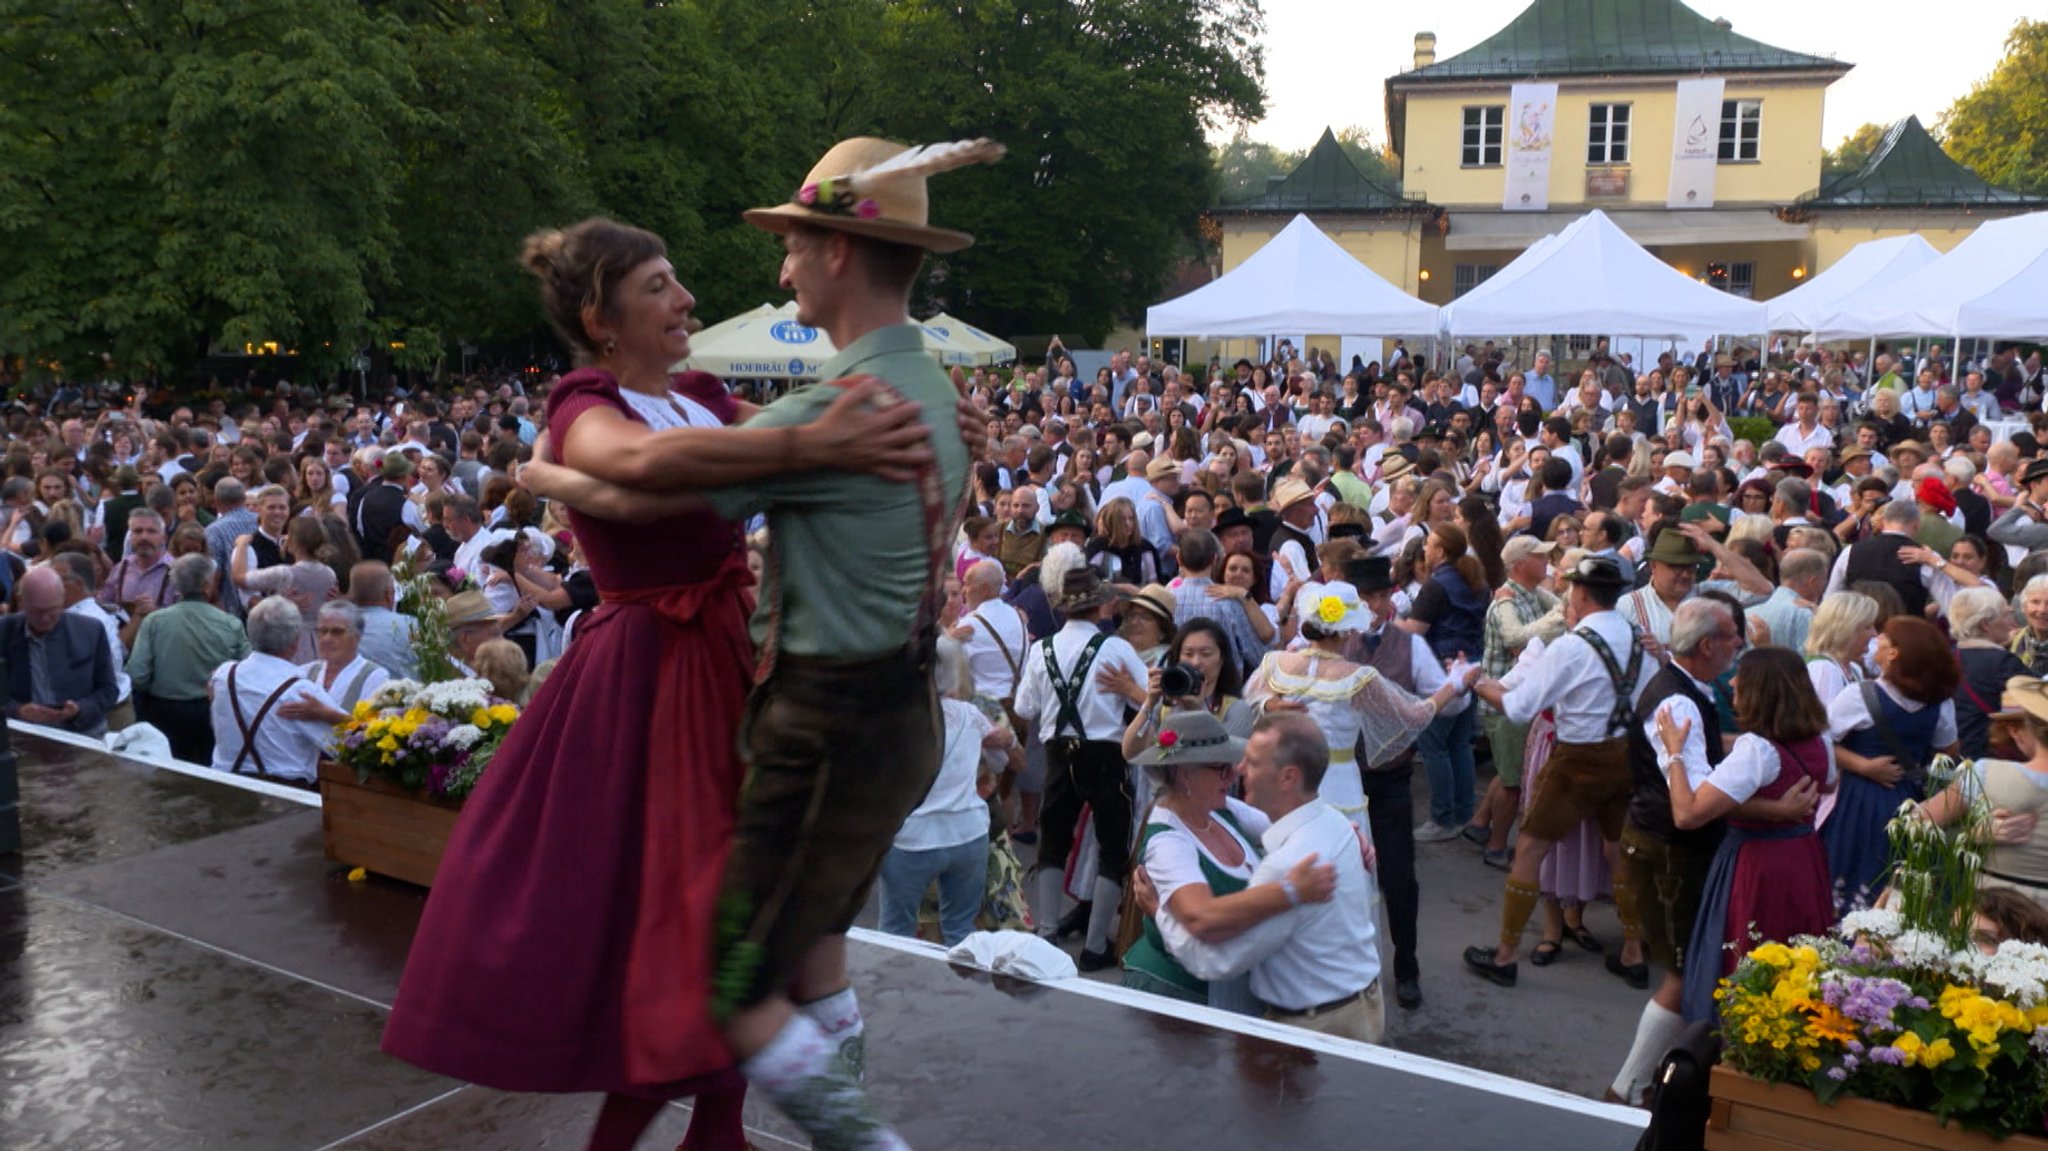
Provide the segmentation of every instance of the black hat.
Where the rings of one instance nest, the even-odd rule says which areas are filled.
[[[1629,587],[1631,581],[1625,578],[1619,566],[1613,558],[1602,556],[1589,556],[1580,560],[1574,569],[1562,575],[1565,580],[1587,586],[1619,589]]]
[[[1237,507],[1230,507],[1218,514],[1214,526],[1214,532],[1219,535],[1224,531],[1234,528],[1242,528],[1257,530],[1245,511]]]
[[[1362,540],[1366,538],[1365,525],[1357,523],[1330,524],[1327,534],[1329,539],[1333,540],[1349,538]]]
[[[1346,562],[1342,570],[1344,581],[1351,584],[1360,596],[1391,589],[1396,586],[1391,578],[1391,558],[1383,556],[1369,556]]]
[[[2021,474],[2022,483],[2029,484],[2044,478],[2048,478],[2048,459],[2036,459],[2028,464]]]

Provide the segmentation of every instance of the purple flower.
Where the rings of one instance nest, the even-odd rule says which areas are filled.
[[[1894,1029],[1894,1014],[1901,1006],[1915,1006],[1915,999],[1911,986],[1898,980],[1881,977],[1852,976],[1839,980],[1830,980],[1823,990],[1823,1001],[1837,1008],[1848,1018],[1867,1027],[1887,1029]],[[1926,1003],[1922,1001],[1916,1004],[1924,1009]]]
[[[458,567],[450,567],[445,574],[445,579],[452,586],[460,588],[467,580],[468,576],[465,570]]]
[[[1893,1066],[1905,1066],[1907,1059],[1905,1053],[1893,1046],[1882,1046],[1870,1049],[1869,1054],[1871,1059],[1875,1062]]]
[[[1848,1077],[1849,1073],[1844,1067],[1836,1067],[1828,1070],[1826,1074],[1828,1078],[1837,1082],[1845,1081]]]

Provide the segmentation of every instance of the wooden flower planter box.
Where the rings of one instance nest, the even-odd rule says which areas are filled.
[[[1706,1151],[1922,1151],[1937,1148],[1947,1151],[1990,1151],[1993,1147],[2015,1151],[2048,1151],[2048,1139],[2019,1135],[2000,1141],[1986,1134],[1951,1125],[1944,1127],[1933,1114],[1845,1096],[1832,1105],[1823,1104],[1808,1090],[1794,1086],[1765,1083],[1726,1066],[1716,1066],[1710,1075],[1712,1105],[1705,1136]]]
[[[331,760],[322,760],[319,773],[325,857],[380,875],[425,887],[430,887],[461,808],[461,803],[431,799],[381,779],[359,782],[353,770]]]

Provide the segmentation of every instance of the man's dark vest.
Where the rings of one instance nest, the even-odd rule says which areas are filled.
[[[1680,846],[1708,851],[1717,846],[1723,830],[1720,821],[1699,829],[1680,831],[1674,822],[1668,781],[1662,766],[1662,744],[1646,735],[1643,723],[1631,729],[1629,751],[1634,786],[1628,814],[1629,824],[1657,839]],[[1717,706],[1711,697],[1700,692],[1692,679],[1676,666],[1666,665],[1648,682],[1637,704],[1637,714],[1647,723],[1667,699],[1681,696],[1692,701],[1699,715],[1709,764],[1718,764],[1725,756]]]
[[[287,562],[279,543],[271,539],[258,530],[250,534],[250,552],[257,570],[278,566]]]
[[[1413,664],[1413,642],[1410,634],[1390,624],[1380,630],[1381,641],[1375,651],[1368,651],[1368,636],[1360,634],[1346,644],[1344,653],[1346,658],[1374,669],[1383,677],[1409,693],[1418,696]],[[1374,766],[1367,763],[1361,745],[1359,749],[1358,764],[1362,771],[1391,771],[1409,767],[1416,755],[1416,748],[1412,745],[1388,763]]]
[[[1282,521],[1273,534],[1269,551],[1277,563],[1280,550],[1285,543],[1291,540],[1299,544],[1309,568],[1308,572],[1296,573],[1305,581],[1315,579],[1319,570],[1316,548],[1309,535]]]
[[[391,563],[393,554],[393,537],[404,525],[405,493],[396,485],[380,482],[367,487],[355,512],[353,523],[365,558]]]
[[[1850,549],[1845,572],[1845,580],[1851,584],[1863,580],[1873,580],[1891,585],[1899,592],[1908,614],[1917,617],[1924,616],[1929,594],[1922,582],[1920,565],[1908,563],[1899,557],[1901,548],[1919,546],[1915,540],[1888,532],[1854,544]]]

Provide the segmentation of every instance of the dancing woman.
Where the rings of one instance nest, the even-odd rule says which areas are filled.
[[[755,659],[745,624],[752,598],[740,528],[706,511],[679,511],[637,526],[575,510],[571,522],[604,602],[578,622],[577,641],[504,742],[461,814],[423,915],[383,1043],[386,1052],[438,1073],[505,1090],[606,1093],[590,1149],[625,1151],[670,1098],[698,1096],[685,1148],[740,1149],[743,1084],[709,1011],[714,908],[742,776],[734,736]],[[548,399],[552,448],[569,466],[604,475],[664,476],[695,485],[731,483],[824,465],[898,475],[930,457],[911,405],[867,411],[874,385],[853,386],[824,420],[797,428],[729,429],[745,413],[716,379],[696,372],[671,377],[668,367],[688,355],[692,296],[677,279],[659,237],[606,219],[530,237],[523,262],[539,279],[548,319],[584,366],[561,380]]]

